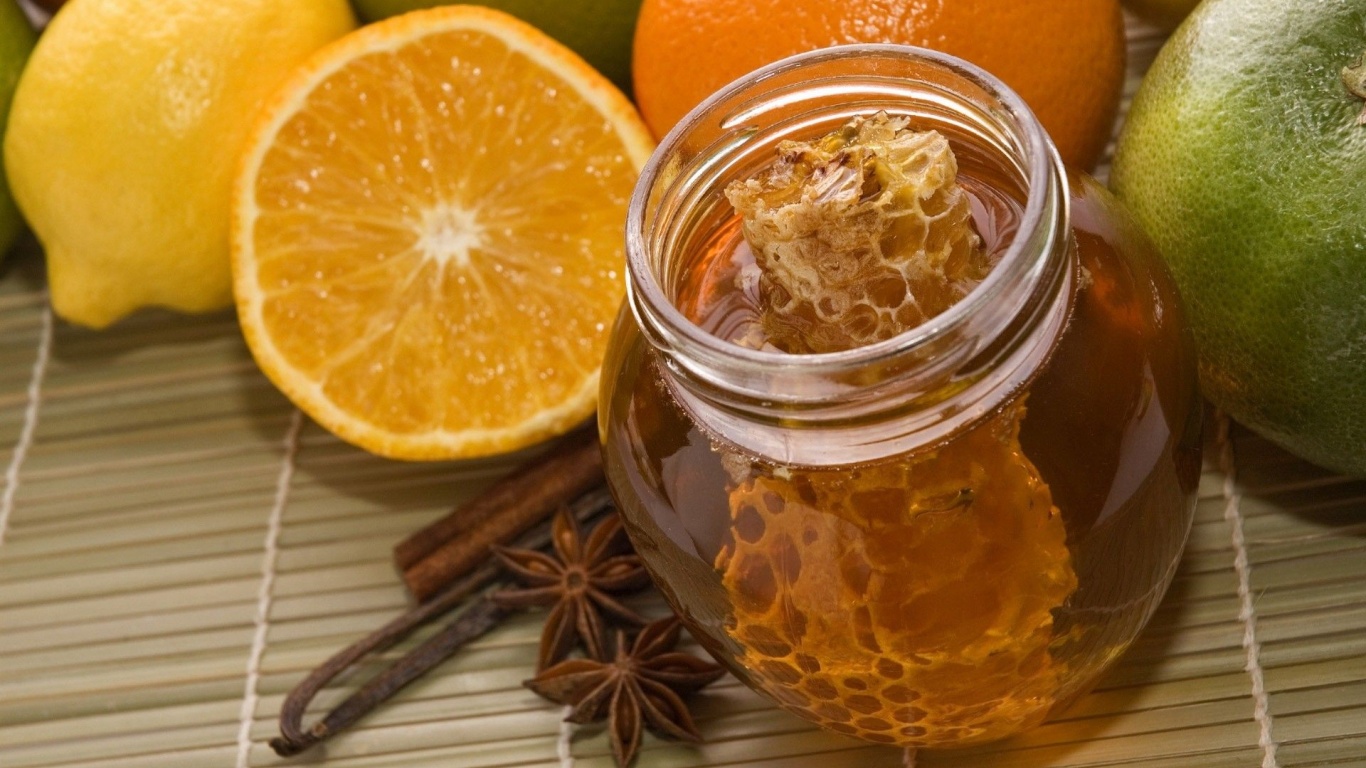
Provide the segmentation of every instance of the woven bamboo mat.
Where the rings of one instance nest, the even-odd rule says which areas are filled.
[[[405,598],[389,562],[390,545],[501,474],[508,460],[417,466],[384,461],[343,445],[294,411],[255,369],[229,314],[189,318],[149,312],[98,334],[54,322],[46,307],[41,256],[30,242],[0,266],[0,685],[0,766],[7,768],[233,768],[298,764],[361,768],[388,766],[610,766],[602,730],[562,725],[562,713],[518,686],[532,666],[539,619],[516,618],[403,693],[400,698],[321,750],[284,762],[266,748],[284,693],[316,663],[405,608]],[[708,743],[692,749],[647,738],[640,766],[983,766],[1257,766],[1366,765],[1366,484],[1328,475],[1221,420],[1214,422],[1194,530],[1177,583],[1144,636],[1092,693],[1059,719],[1020,739],[967,753],[920,754],[916,759],[823,733],[775,709],[731,679],[698,697],[699,723]],[[1131,92],[1161,41],[1151,30],[1131,25]],[[337,703],[346,683],[323,695],[320,707]]]

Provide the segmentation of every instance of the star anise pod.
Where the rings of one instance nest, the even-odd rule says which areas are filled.
[[[583,724],[597,721],[608,715],[611,746],[619,766],[628,766],[638,751],[644,725],[659,735],[694,742],[700,741],[701,737],[680,695],[694,692],[716,680],[726,672],[720,667],[690,654],[672,651],[679,638],[681,625],[676,616],[646,625],[628,647],[624,632],[617,630],[615,652],[609,661],[607,656],[567,660],[545,670],[524,684],[539,695],[552,701],[573,706],[567,721]]]
[[[554,557],[536,550],[500,548],[494,550],[505,568],[517,577],[524,588],[500,590],[489,597],[503,607],[552,606],[541,637],[537,666],[538,672],[567,657],[579,640],[589,655],[596,658],[603,657],[602,639],[606,636],[602,612],[628,625],[640,626],[645,620],[616,600],[614,596],[638,590],[650,582],[638,556],[632,553],[618,515],[609,513],[584,540],[575,517],[565,508],[560,508],[551,527]]]

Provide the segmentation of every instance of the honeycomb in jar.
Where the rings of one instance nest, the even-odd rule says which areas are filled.
[[[758,467],[730,493],[732,536],[715,563],[734,605],[727,632],[743,649],[739,662],[755,674],[756,682],[787,709],[835,731],[882,743],[916,746],[957,745],[999,738],[1040,722],[1051,707],[1061,668],[1051,655],[1053,613],[1077,588],[1063,522],[1039,473],[1019,449],[1018,430],[1025,406],[1017,404],[934,452],[916,458],[852,468],[775,473]]]
[[[1003,737],[1040,722],[1051,708],[1063,669],[1051,653],[1055,613],[1078,587],[1062,519],[1048,487],[1020,446],[1019,430],[1026,411],[1022,397],[934,449],[854,467],[787,468],[731,455],[730,536],[714,563],[733,604],[727,628],[753,681],[788,709],[830,729],[876,742],[909,746],[959,745]],[[994,264],[973,227],[968,197],[957,180],[957,161],[942,134],[907,130],[906,120],[881,114],[857,119],[813,142],[781,144],[776,161],[754,178],[727,188],[760,272],[758,313],[770,344],[792,354],[842,351],[895,336],[948,309],[984,280]]]
[[[761,319],[769,344],[791,353],[836,352],[890,338],[945,311],[984,279],[994,263],[973,227],[969,198],[957,181],[957,161],[946,138],[936,131],[909,131],[906,120],[880,112],[868,118],[858,117],[826,136],[811,142],[782,141],[775,161],[757,177],[729,184],[725,194],[742,219],[742,229],[758,265]]]

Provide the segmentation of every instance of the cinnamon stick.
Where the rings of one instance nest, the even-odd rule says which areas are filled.
[[[590,429],[583,429],[567,435],[544,453],[528,461],[480,494],[442,518],[407,537],[394,547],[394,560],[399,571],[406,571],[447,543],[466,533],[504,508],[527,501],[529,494],[542,493],[564,503],[601,481],[600,469],[594,481],[587,478],[591,473],[590,461],[600,461],[594,432]],[[548,505],[551,511],[559,506],[558,502]]]
[[[540,457],[525,464],[446,517],[411,536],[395,548],[395,559],[408,590],[420,601],[425,601],[441,588],[486,562],[490,546],[506,544],[557,509],[604,481],[600,451],[594,431],[584,430],[570,436]]]

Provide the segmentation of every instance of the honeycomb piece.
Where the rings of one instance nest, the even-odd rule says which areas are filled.
[[[856,118],[833,133],[812,142],[781,142],[777,161],[755,178],[730,184],[725,194],[742,218],[743,233],[759,266],[759,301],[764,330],[772,346],[789,353],[818,353],[842,351],[895,336],[948,309],[984,279],[993,264],[973,226],[969,198],[957,182],[957,163],[946,139],[935,131],[918,132],[907,129],[908,120],[879,113],[869,118]]]
[[[922,747],[958,745],[1003,737],[1042,721],[1053,704],[1062,669],[1052,654],[1054,613],[1077,589],[1064,523],[1048,488],[1018,442],[1025,406],[1021,400],[934,450],[854,468],[780,470],[729,455],[731,531],[715,563],[733,603],[727,631],[743,650],[740,661],[782,706],[835,731],[877,742]],[[789,353],[837,352],[892,337],[950,308],[984,279],[994,264],[972,226],[969,199],[957,181],[957,164],[946,139],[938,133],[909,131],[906,121],[878,113],[810,143],[784,142],[775,163],[754,179],[731,185],[725,192],[739,214],[759,272],[759,315],[769,344]]]
[[[920,747],[955,745],[999,738],[1040,722],[1053,704],[1061,668],[1051,655],[1053,613],[1077,589],[1063,521],[1036,469],[1020,449],[1018,434],[1025,407],[1018,403],[933,452],[852,469],[769,472],[758,466],[730,492],[731,536],[715,563],[734,605],[727,632],[744,649],[740,661],[783,707],[833,730],[876,742]]]

